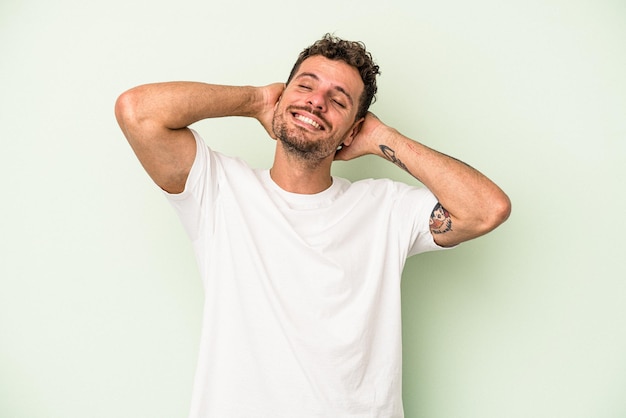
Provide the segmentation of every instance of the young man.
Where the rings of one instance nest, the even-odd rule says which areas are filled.
[[[116,104],[117,120],[141,163],[177,211],[194,245],[205,292],[205,305],[200,350],[190,416],[219,418],[240,417],[402,417],[401,372],[400,277],[407,257],[422,252],[453,246],[491,231],[509,216],[510,200],[493,182],[467,165],[408,138],[367,112],[376,92],[377,67],[362,44],[327,35],[300,54],[286,85],[279,83],[261,87],[218,86],[201,83],[167,83],[139,86],[121,95]],[[253,170],[241,161],[210,150],[196,132],[186,127],[199,120],[226,116],[246,116],[258,119],[277,145],[271,170]],[[427,187],[419,188],[385,179],[353,182],[330,176],[333,160],[349,160],[368,154],[379,155],[409,172]]]

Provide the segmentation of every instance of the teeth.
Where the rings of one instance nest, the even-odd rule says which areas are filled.
[[[296,118],[301,121],[311,125],[319,130],[321,127],[318,123],[311,119],[302,115],[296,115]]]

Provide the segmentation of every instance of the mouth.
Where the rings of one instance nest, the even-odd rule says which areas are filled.
[[[319,122],[309,117],[297,112],[293,112],[292,115],[295,119],[301,122],[306,125],[307,125],[316,130],[320,130],[321,131],[325,130],[325,127]]]

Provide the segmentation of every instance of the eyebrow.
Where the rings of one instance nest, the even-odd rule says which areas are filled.
[[[350,94],[341,86],[337,85],[333,85],[333,88],[337,91],[341,93],[346,96],[352,106],[354,102]],[[296,76],[296,79],[304,78],[306,77],[311,78],[317,81],[320,81],[320,79],[315,73],[305,72]]]

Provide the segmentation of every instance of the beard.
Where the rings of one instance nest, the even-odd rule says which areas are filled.
[[[308,138],[311,132],[299,126],[289,125],[286,119],[294,111],[300,109],[305,110],[310,113],[314,114],[319,118],[323,120],[325,125],[329,126],[322,116],[307,108],[301,108],[291,107],[283,112],[276,112],[273,119],[272,124],[273,130],[278,140],[280,140],[285,150],[291,155],[301,160],[309,162],[317,162],[322,160],[335,153],[338,145],[338,142],[335,137],[322,137],[314,139]]]

